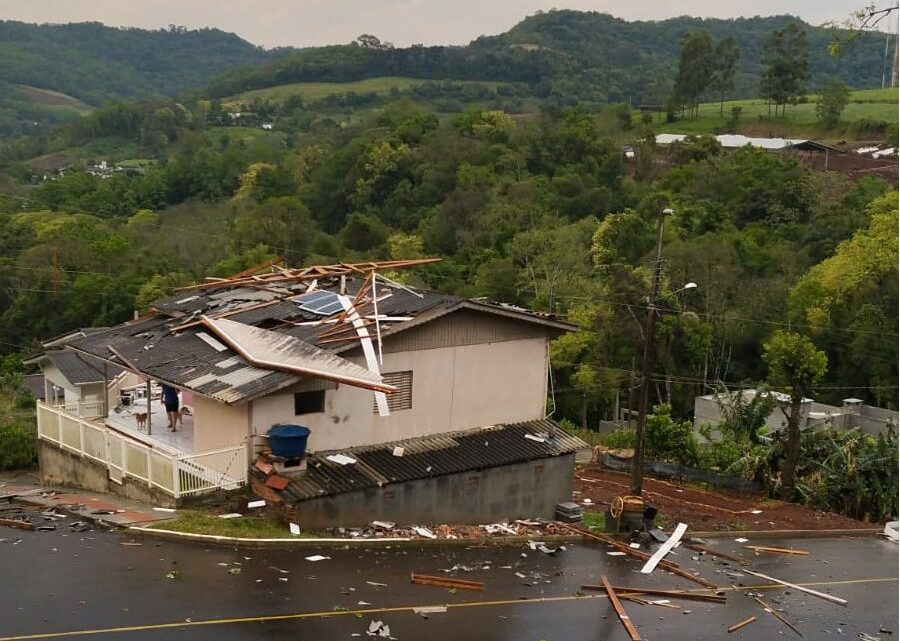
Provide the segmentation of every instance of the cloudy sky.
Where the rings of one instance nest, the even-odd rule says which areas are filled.
[[[815,25],[830,20],[842,21],[872,0],[565,0],[0,0],[0,19],[55,23],[85,21],[99,21],[111,26],[165,27],[173,23],[191,28],[214,27],[233,32],[254,43],[268,47],[283,45],[304,46],[350,42],[362,33],[370,33],[398,45],[422,44],[463,44],[480,35],[505,31],[524,17],[537,11],[561,8],[601,11],[629,20],[654,20],[680,15],[708,17],[731,17],[791,13]]]

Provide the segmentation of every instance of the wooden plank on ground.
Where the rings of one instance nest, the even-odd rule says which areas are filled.
[[[454,589],[463,589],[477,591],[484,591],[484,583],[472,581],[442,577],[431,576],[411,573],[410,578],[411,583],[422,585],[429,585]]]
[[[613,586],[613,589],[619,594],[639,594],[661,596],[672,598],[723,604],[726,603],[726,596],[703,594],[684,591],[668,590],[619,586]],[[586,584],[581,586],[581,590],[591,590],[600,591],[605,590],[605,586]]]
[[[748,625],[756,620],[756,616],[752,616],[736,624],[735,624],[728,628],[728,633],[732,633]]]
[[[691,544],[683,543],[683,546],[689,549],[705,554],[738,563],[742,565],[748,565],[749,563],[747,560],[722,552],[704,547],[696,544]]]
[[[2,525],[14,528],[33,531],[35,527],[32,523],[22,520],[8,519],[4,518],[0,518],[0,525]]]
[[[800,550],[772,547],[750,545],[746,545],[742,547],[758,552],[781,553],[779,554],[799,555],[808,556],[810,552]]]
[[[619,618],[629,635],[632,641],[640,641],[640,637],[630,618],[627,614],[616,595],[615,589],[613,589],[605,575],[601,575],[601,581],[608,595],[609,599],[615,610]]]

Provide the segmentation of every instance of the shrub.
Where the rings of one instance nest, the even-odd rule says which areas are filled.
[[[33,427],[20,424],[13,423],[11,424],[0,425],[0,470],[5,470],[32,467],[37,461],[36,441]]]
[[[622,427],[602,436],[600,440],[607,447],[613,449],[627,449],[634,448],[635,442],[635,429],[628,427]]]
[[[671,418],[671,406],[666,403],[655,406],[652,414],[647,416],[645,431],[645,440],[646,452],[648,456],[666,459],[690,466],[696,465],[699,459],[698,446],[693,433],[692,424],[688,421],[676,421]]]

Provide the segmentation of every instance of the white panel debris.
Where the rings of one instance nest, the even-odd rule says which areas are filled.
[[[208,334],[204,332],[197,332],[196,336],[205,342],[218,352],[226,351],[228,348],[223,344]]]

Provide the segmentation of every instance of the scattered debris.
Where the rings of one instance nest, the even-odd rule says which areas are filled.
[[[236,575],[241,573],[242,569],[239,567],[232,567],[227,570],[228,575],[229,574]]]
[[[847,601],[841,598],[787,582],[761,573],[746,569],[745,572],[752,575],[801,591],[837,604],[846,605]]]
[[[437,537],[431,530],[425,527],[419,526],[413,526],[412,529],[414,532],[420,536],[431,539],[436,539]]]
[[[640,637],[630,618],[625,611],[617,597],[615,590],[613,589],[605,575],[601,575],[601,581],[611,603],[619,618],[629,635],[632,641],[640,641]]]
[[[366,581],[366,584],[376,587],[388,587],[388,585],[389,584],[370,581]]]
[[[301,534],[301,530],[299,524],[293,523],[289,523],[289,530],[291,534],[296,536]]]
[[[896,542],[900,541],[900,521],[893,521],[885,524],[883,535],[892,541]]]
[[[266,486],[280,491],[284,490],[290,483],[290,480],[288,478],[284,477],[275,474],[268,477],[265,482]]]
[[[381,621],[373,621],[370,622],[366,635],[373,637],[377,637],[390,638],[390,627]]]
[[[727,629],[728,633],[732,633],[748,625],[756,620],[756,616],[752,616],[738,623],[731,626]]]
[[[773,616],[793,630],[799,636],[803,636],[801,632],[789,621],[781,614],[757,596],[752,598],[766,611],[772,614]]]
[[[392,452],[393,456],[397,457],[401,457],[403,456],[405,451],[404,447],[400,446],[395,446]]]
[[[178,579],[180,576],[180,571],[176,569],[172,570],[171,570],[166,574],[166,578],[171,579]]]
[[[607,555],[612,556],[625,556],[626,554],[625,552],[621,551],[609,551],[608,550]]]
[[[672,535],[653,555],[644,565],[640,572],[644,574],[651,574],[658,564],[680,541],[687,529],[687,524],[683,523],[679,523]]]
[[[722,558],[726,560],[744,565],[750,564],[747,560],[725,553],[700,546],[696,544],[682,544],[687,548],[701,553],[707,555]]]
[[[445,606],[424,606],[422,607],[417,607],[413,608],[413,612],[427,619],[429,614],[446,613],[448,608]]]
[[[541,443],[545,443],[546,439],[529,433],[525,433],[524,436],[526,439]]]
[[[384,521],[373,521],[370,525],[375,528],[386,530],[391,530],[396,527],[396,523]]]
[[[634,542],[629,545],[629,547],[632,549],[640,549],[640,543],[636,542]]]
[[[267,502],[264,500],[255,500],[247,503],[247,508],[251,509],[265,507]]]
[[[228,519],[239,518],[243,516],[242,514],[238,513],[229,513],[227,514],[218,515],[218,517],[224,519]]]
[[[778,553],[783,554],[808,556],[809,552],[800,550],[772,547],[746,545],[743,547],[759,552]]]
[[[130,547],[135,547],[142,546],[143,544],[139,542],[131,541],[124,541],[119,543],[120,545]]]
[[[178,510],[172,508],[158,507],[151,508],[155,511],[159,512],[170,513],[174,513]]]
[[[740,538],[735,538],[734,541],[740,543],[746,543],[750,540],[742,537],[738,537]]]
[[[484,591],[484,583],[479,582],[424,575],[411,573],[410,578],[411,583],[422,585],[430,585],[454,589],[463,589],[477,591]]]
[[[493,524],[481,525],[480,527],[486,530],[490,534],[495,534],[501,532],[513,535],[517,535],[518,531],[515,529],[504,523],[497,523]]]
[[[357,461],[351,457],[344,454],[339,453],[326,456],[325,458],[330,461],[342,465],[355,464]]]
[[[313,555],[311,556],[304,557],[307,561],[316,562],[324,560],[329,560],[332,558],[328,556],[318,555]]]

